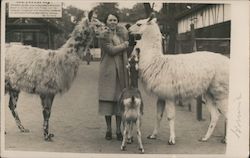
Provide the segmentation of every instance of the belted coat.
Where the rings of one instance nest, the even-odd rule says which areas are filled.
[[[128,40],[128,33],[126,28],[122,26],[118,25],[116,29],[116,31],[113,31],[109,30],[105,32],[102,39],[101,40],[101,59],[100,63],[99,84],[98,88],[99,94],[99,100],[106,101],[117,101],[118,99],[119,94],[120,96],[122,90],[128,83],[127,79],[125,79],[128,75],[125,66],[127,63],[127,51],[128,45],[124,42]]]

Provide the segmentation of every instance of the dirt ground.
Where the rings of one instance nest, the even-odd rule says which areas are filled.
[[[97,84],[99,71],[99,62],[93,62],[89,65],[82,63],[76,79],[70,90],[65,94],[56,96],[53,104],[49,130],[56,135],[51,143],[43,141],[42,126],[43,123],[42,110],[39,97],[25,93],[20,93],[17,110],[24,126],[31,131],[28,133],[20,133],[10,112],[7,105],[9,96],[5,96],[5,124],[7,134],[5,136],[5,149],[9,151],[32,151],[80,153],[106,153],[129,154],[139,153],[136,138],[134,143],[127,146],[127,151],[120,151],[121,142],[117,141],[114,134],[114,139],[107,142],[104,138],[106,128],[104,117],[98,114]],[[227,146],[219,141],[223,138],[224,130],[223,118],[220,119],[211,138],[208,142],[199,142],[198,139],[204,135],[208,126],[209,116],[205,106],[203,110],[205,121],[197,121],[196,116],[196,106],[192,104],[192,112],[188,112],[188,107],[177,107],[176,128],[176,145],[169,146],[167,142],[169,135],[169,128],[166,115],[161,122],[160,134],[156,140],[148,140],[146,137],[153,131],[156,109],[155,107],[156,99],[155,97],[147,95],[141,87],[144,103],[144,115],[142,119],[142,139],[145,150],[145,154],[224,154]],[[115,133],[115,119],[112,120],[113,128],[113,133]]]

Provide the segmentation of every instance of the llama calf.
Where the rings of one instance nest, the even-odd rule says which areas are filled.
[[[133,133],[133,128],[134,124],[136,125],[137,133],[137,137],[139,145],[139,149],[141,153],[144,153],[144,149],[142,143],[140,126],[141,128],[141,117],[143,114],[143,104],[141,94],[138,88],[137,79],[138,81],[138,58],[135,57],[137,56],[132,56],[129,60],[129,64],[128,64],[130,80],[130,86],[122,91],[122,93],[119,99],[119,105],[121,108],[121,110],[123,125],[124,130],[123,135],[123,139],[121,147],[121,151],[126,149],[126,140],[129,144],[133,142],[132,131]]]

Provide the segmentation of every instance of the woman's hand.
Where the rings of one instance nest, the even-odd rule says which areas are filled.
[[[125,43],[127,49],[129,46],[129,41],[125,41],[124,43]]]

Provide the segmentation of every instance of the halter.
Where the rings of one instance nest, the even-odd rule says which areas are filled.
[[[129,71],[127,72],[129,72],[130,84],[129,83],[130,87],[138,88],[138,84],[139,72],[139,56],[140,50],[139,48],[135,48],[135,52],[137,53],[131,54],[131,55],[129,59],[128,58],[128,62],[127,66],[126,66]]]

